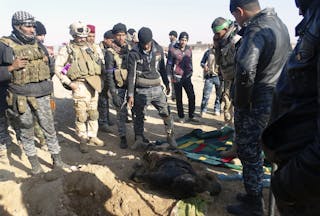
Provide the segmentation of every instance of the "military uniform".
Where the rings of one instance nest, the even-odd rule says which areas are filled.
[[[108,94],[109,88],[107,84],[106,78],[106,74],[102,74],[103,86],[101,93],[99,93],[98,105],[99,117],[99,121],[98,119],[99,125],[99,130],[103,129],[105,131],[109,131],[109,126],[113,125],[112,124],[110,120],[109,103],[109,96]],[[108,47],[105,46],[103,42],[102,41],[99,45],[101,49],[103,54],[105,53]],[[104,56],[103,59],[104,61]],[[105,70],[105,65],[104,68]]]
[[[91,49],[85,41],[83,44],[77,43],[73,40],[68,44],[60,49],[56,59],[56,65],[55,72],[57,76],[64,85],[69,85],[73,83],[77,84],[78,88],[72,91],[72,95],[74,102],[74,107],[76,115],[76,132],[80,140],[80,150],[84,153],[88,151],[86,144],[91,142],[94,144],[98,144],[92,140],[97,139],[99,114],[97,109],[98,105],[98,91],[101,91],[101,81],[100,77],[102,64],[101,57],[95,50]],[[65,75],[61,72],[63,68],[68,62],[71,66]]]
[[[225,104],[223,109],[224,115],[224,120],[229,123],[232,121],[233,109],[230,92],[231,90],[234,77],[234,57],[236,48],[236,44],[237,44],[241,37],[237,35],[238,29],[234,24],[235,23],[230,23],[227,31],[225,35],[222,39],[218,40],[217,45],[215,49],[216,51],[215,56],[216,54],[216,63],[219,67],[220,72],[222,76],[224,84],[223,85],[221,102]]]
[[[36,150],[34,142],[34,116],[38,117],[40,126],[44,132],[48,149],[51,154],[53,161],[54,167],[66,168],[70,167],[61,161],[60,152],[61,151],[56,134],[52,113],[50,107],[50,95],[53,91],[53,84],[50,80],[50,72],[48,63],[48,59],[44,51],[34,37],[24,34],[27,33],[31,34],[30,28],[34,25],[34,17],[28,13],[23,11],[17,11],[12,18],[13,33],[8,37],[2,37],[0,41],[13,50],[15,61],[21,59],[25,59],[25,66],[18,68],[14,68],[11,72],[11,82],[9,83],[7,101],[10,113],[13,115],[20,132],[20,139],[25,152],[32,166],[32,173],[36,174],[43,171],[40,165],[36,154]],[[24,31],[19,31],[17,28],[24,26]]]
[[[126,123],[128,110],[126,105],[127,97],[127,74],[128,76],[127,67],[127,59],[129,51],[132,48],[125,42],[124,44],[120,45],[118,41],[114,40],[112,46],[105,51],[106,74],[107,81],[107,85],[112,96],[113,102],[117,112],[117,120],[118,132],[120,139],[120,148],[127,148],[126,131]],[[126,27],[123,23],[119,23],[114,26],[112,31],[113,35],[120,33],[126,34]]]

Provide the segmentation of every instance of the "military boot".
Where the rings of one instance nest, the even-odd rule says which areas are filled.
[[[121,149],[125,149],[129,147],[128,146],[126,136],[121,136],[120,139],[120,147]]]
[[[34,156],[29,156],[28,159],[30,163],[32,168],[31,171],[32,175],[34,175],[44,172],[40,164],[37,156],[36,155]]]
[[[264,204],[262,196],[255,196],[247,195],[239,204],[235,205],[231,205],[227,206],[227,209],[228,213],[235,215],[244,216],[263,216],[264,214]]]
[[[58,168],[63,169],[70,169],[71,167],[70,165],[66,164],[62,161],[61,156],[60,154],[52,154],[51,157],[53,161],[53,167],[54,169]]]
[[[88,140],[85,138],[81,138],[80,141],[80,152],[83,153],[88,153],[89,151],[88,145],[87,144]]]
[[[111,133],[112,131],[109,124],[105,123],[104,124],[100,124],[99,127],[99,131],[101,131],[107,133]]]
[[[97,137],[91,137],[89,140],[89,144],[99,146],[104,146],[104,141],[103,141]]]
[[[171,147],[176,148],[177,146],[176,140],[174,134],[172,133],[168,133],[167,136],[167,142],[170,146]]]

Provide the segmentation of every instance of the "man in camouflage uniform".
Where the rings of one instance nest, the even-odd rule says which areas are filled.
[[[108,96],[109,88],[106,79],[106,75],[104,72],[101,77],[103,81],[103,87],[102,91],[99,95],[98,104],[99,118],[98,123],[99,121],[99,130],[105,132],[111,132],[110,128],[113,124],[113,122],[111,122],[109,108],[109,94]],[[112,30],[109,30],[104,33],[104,37],[103,41],[101,41],[99,45],[104,55],[108,48],[110,48],[113,42],[113,37]],[[105,66],[104,69],[105,71]]]
[[[144,27],[139,30],[138,36],[139,40],[139,44],[130,51],[128,62],[128,73],[129,71],[128,86],[129,106],[132,107],[135,115],[134,122],[135,142],[131,149],[134,149],[148,144],[143,134],[144,132],[144,124],[145,106],[152,104],[157,109],[164,122],[165,128],[167,135],[167,141],[170,146],[175,147],[177,146],[173,131],[173,123],[166,97],[162,90],[161,79],[166,87],[166,94],[170,94],[170,89],[164,61],[164,54],[162,48],[152,38],[152,31],[148,28]]]
[[[11,74],[11,82],[9,83],[7,100],[9,108],[9,112],[14,115],[16,123],[19,127],[20,133],[20,139],[23,147],[32,167],[31,173],[37,174],[43,171],[39,163],[34,142],[34,116],[38,116],[39,124],[45,135],[47,145],[52,157],[54,167],[65,168],[71,167],[62,162],[60,154],[60,148],[56,134],[53,117],[50,107],[50,96],[53,91],[53,84],[50,78],[50,72],[48,64],[48,58],[36,39],[34,30],[35,22],[34,17],[30,14],[24,11],[17,11],[12,18],[12,25],[13,29],[12,34],[8,37],[1,37],[1,42],[12,49],[12,57],[16,60],[12,65],[6,68]]]
[[[104,146],[104,142],[97,137],[98,129],[98,120],[99,114],[97,109],[98,103],[98,92],[101,92],[101,79],[100,77],[103,63],[101,59],[101,54],[99,55],[87,42],[87,37],[90,30],[83,22],[76,22],[70,25],[70,33],[73,38],[70,43],[60,49],[56,61],[55,73],[62,83],[64,85],[72,89],[72,94],[74,101],[74,107],[76,115],[76,130],[77,134],[80,139],[80,152],[85,153],[89,152],[88,144],[100,146]],[[69,64],[70,68],[66,68]]]
[[[212,30],[214,34],[214,41],[216,61],[223,79],[222,102],[224,105],[223,111],[224,113],[224,119],[226,123],[231,124],[233,119],[233,108],[230,94],[233,83],[234,77],[234,72],[235,68],[234,58],[236,47],[241,38],[237,33],[238,29],[234,22],[225,19],[221,17],[217,17],[213,22],[211,26]],[[236,157],[236,153],[237,149],[235,141],[230,150],[221,152],[221,157]]]
[[[126,102],[127,90],[127,58],[129,51],[132,48],[126,43],[127,30],[125,24],[119,23],[114,25],[112,31],[114,37],[114,41],[110,48],[109,47],[105,53],[106,72],[107,80],[107,85],[109,89],[112,96],[114,106],[116,107],[117,115],[117,121],[118,131],[120,138],[120,148],[127,148],[126,129],[127,110]]]
[[[234,88],[235,90],[233,99],[235,111],[235,129],[236,135],[235,140],[238,149],[237,152],[243,167],[243,177],[246,194],[238,194],[236,199],[240,202],[235,205],[231,205],[227,207],[228,212],[234,215],[240,215],[261,216],[264,214],[262,193],[263,165],[262,148],[260,140],[262,132],[267,125],[270,116],[273,92],[281,70],[286,60],[291,47],[288,31],[286,27],[272,8],[269,8],[261,10],[258,0],[230,0],[230,11],[242,28],[239,33],[242,37],[241,43],[236,53],[235,60],[235,73]]]

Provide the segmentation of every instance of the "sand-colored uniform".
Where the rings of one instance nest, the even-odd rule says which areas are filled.
[[[90,48],[88,44],[81,45],[71,42],[60,49],[56,61],[55,73],[62,83],[64,85],[68,86],[72,83],[76,83],[79,87],[77,89],[72,91],[72,95],[74,102],[74,107],[76,115],[76,119],[75,123],[76,127],[76,132],[80,139],[88,139],[97,137],[98,127],[98,122],[99,114],[97,109],[98,105],[98,89],[87,81],[94,77],[100,79],[101,69],[102,62],[100,56],[102,52],[100,48],[100,54],[94,49]],[[65,75],[61,71],[67,63],[72,65]],[[101,87],[101,79],[100,81],[100,89]]]

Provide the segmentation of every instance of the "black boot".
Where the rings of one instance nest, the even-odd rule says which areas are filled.
[[[59,168],[62,169],[69,169],[71,168],[70,165],[66,164],[62,161],[61,156],[60,154],[53,154],[51,155],[53,162],[53,169]]]
[[[127,136],[123,136],[119,139],[121,139],[120,142],[120,147],[121,149],[125,149],[128,148],[126,137]]]
[[[256,196],[246,195],[245,197],[241,197],[243,198],[239,204],[235,205],[231,205],[227,206],[227,209],[228,213],[235,215],[244,216],[263,216],[264,214],[264,204],[262,196]],[[239,199],[238,197],[237,195],[237,199]]]
[[[40,164],[37,156],[36,155],[34,156],[29,156],[28,159],[32,167],[31,173],[34,175],[38,174],[43,172],[43,170]]]

